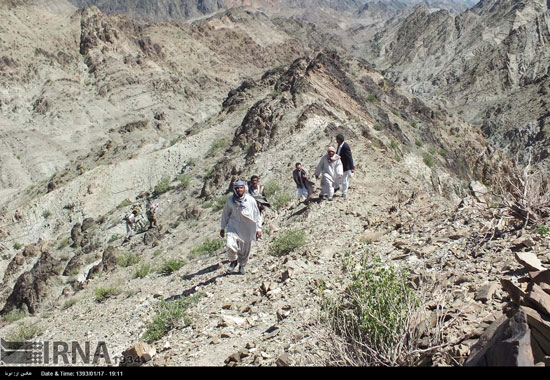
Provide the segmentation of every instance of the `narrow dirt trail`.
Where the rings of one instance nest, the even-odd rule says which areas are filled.
[[[224,365],[227,358],[243,349],[246,356],[241,358],[242,364],[263,365],[275,365],[278,358],[286,352],[293,364],[309,365],[314,356],[320,358],[319,345],[314,328],[319,312],[319,287],[323,286],[328,294],[332,294],[342,274],[341,258],[348,252],[360,251],[359,235],[365,231],[365,222],[371,215],[391,204],[389,186],[394,180],[394,173],[375,164],[363,172],[358,171],[354,177],[347,199],[343,199],[337,191],[333,201],[313,201],[307,206],[294,200],[290,205],[279,213],[269,212],[263,227],[268,226],[269,233],[253,247],[252,256],[245,276],[225,274],[228,264],[223,248],[215,256],[187,266],[185,272],[178,276],[172,297],[187,296],[198,293],[204,295],[190,312],[193,323],[190,328],[175,330],[155,345],[162,351],[150,365],[170,365],[217,366]],[[270,243],[282,230],[304,229],[307,234],[307,245],[283,257],[270,256]]]

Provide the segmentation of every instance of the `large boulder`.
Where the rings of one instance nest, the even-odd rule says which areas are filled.
[[[0,314],[5,314],[15,309],[21,309],[26,307],[30,313],[35,313],[41,300],[46,294],[48,279],[53,276],[58,275],[61,270],[60,262],[49,254],[48,252],[44,252],[35,264],[31,270],[24,273],[18,278],[12,292],[8,298],[5,305]]]
[[[531,334],[528,326],[526,314],[522,311],[516,311],[511,318],[504,317],[496,321],[489,327],[472,348],[471,353],[464,365],[467,366],[535,366],[531,344]]]
[[[117,266],[117,256],[119,251],[115,248],[109,245],[105,250],[103,254],[101,262],[90,269],[87,276],[87,280],[92,278],[101,273],[107,273],[113,271]]]

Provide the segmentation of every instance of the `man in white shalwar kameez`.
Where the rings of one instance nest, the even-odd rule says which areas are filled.
[[[327,149],[327,154],[322,157],[317,166],[314,174],[317,179],[321,176],[321,197],[324,201],[328,195],[328,200],[332,201],[334,193],[334,187],[339,183],[339,179],[343,176],[343,167],[340,158],[336,153],[336,149],[332,146]]]
[[[246,192],[246,184],[243,180],[235,183],[233,194],[227,200],[222,213],[220,237],[226,237],[226,246],[228,255],[230,262],[229,273],[233,272],[239,263],[239,274],[245,274],[245,268],[249,258],[252,242],[261,237],[261,216],[256,201],[251,195]]]

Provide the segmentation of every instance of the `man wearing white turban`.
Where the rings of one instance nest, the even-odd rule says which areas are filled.
[[[227,200],[222,212],[220,236],[226,239],[226,247],[230,262],[229,273],[233,272],[239,263],[239,273],[244,275],[246,265],[248,261],[251,249],[252,241],[259,239],[261,236],[261,216],[255,199],[246,192],[246,183],[243,181],[237,181],[234,186],[233,193]]]
[[[336,149],[331,146],[327,150],[327,154],[322,157],[317,166],[314,174],[317,179],[322,175],[321,182],[321,197],[323,200],[328,198],[329,201],[332,201],[334,193],[334,187],[339,183],[339,179],[343,176],[343,168],[340,156],[336,154]]]

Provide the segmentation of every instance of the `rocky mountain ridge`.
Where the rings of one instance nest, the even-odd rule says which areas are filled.
[[[525,221],[505,212],[497,195],[481,183],[494,184],[513,172],[509,161],[489,145],[480,130],[456,115],[407,93],[371,64],[340,49],[321,49],[325,33],[300,20],[273,20],[263,12],[235,8],[191,23],[144,23],[119,15],[107,15],[94,7],[63,16],[29,5],[0,9],[6,21],[0,40],[6,47],[1,74],[10,90],[2,94],[3,163],[4,187],[0,200],[4,205],[0,227],[2,276],[0,335],[11,339],[105,342],[112,358],[126,352],[146,352],[147,365],[343,365],[359,364],[336,354],[339,340],[326,321],[326,300],[344,299],[354,273],[373,263],[379,267],[407,270],[407,283],[420,297],[418,345],[413,354],[398,358],[394,365],[460,365],[466,362],[476,342],[508,315],[519,299],[507,294],[510,284],[522,291],[521,303],[543,295],[523,287],[527,277],[541,279],[550,263],[548,232],[524,226]],[[234,180],[260,174],[273,206],[266,215],[263,238],[256,244],[247,276],[227,275],[225,253],[219,235],[220,209]],[[337,196],[333,202],[296,203],[291,173],[297,160],[311,172],[337,133],[343,133],[353,150],[357,168],[347,200]],[[535,332],[528,364],[548,364],[547,339]],[[159,204],[159,227],[148,229],[143,210],[148,191]],[[133,209],[141,210],[137,234],[126,243],[123,216]],[[274,248],[289,232],[301,232],[306,241],[285,253]],[[546,325],[545,307],[530,312],[531,324]],[[178,314],[168,323],[162,320],[163,310]],[[14,184],[24,172],[29,182]],[[501,357],[506,366],[519,358]],[[55,141],[44,149],[39,139]],[[66,24],[65,36],[55,30]],[[17,169],[4,163],[19,162]],[[139,345],[146,340],[153,349]],[[529,274],[535,268],[543,273]]]
[[[388,10],[408,7],[423,4],[431,7],[456,11],[463,10],[474,5],[474,1],[466,0],[412,0],[393,1],[379,0],[375,1],[357,0],[284,0],[272,1],[256,0],[252,1],[234,0],[199,1],[193,0],[172,0],[152,1],[120,0],[111,1],[97,0],[70,0],[76,7],[85,8],[92,6],[96,6],[106,13],[118,12],[137,17],[141,17],[153,20],[182,20],[232,8],[242,6],[265,10],[274,9],[278,10],[289,9],[310,9],[319,8],[333,10],[339,12],[345,12],[363,14],[369,12],[373,8]]]
[[[523,162],[528,162],[529,152],[535,162],[545,161],[548,156],[547,121],[547,107],[544,95],[548,87],[548,51],[546,44],[550,31],[547,1],[529,1],[482,1],[464,13],[454,16],[444,11],[432,12],[425,7],[420,7],[404,20],[379,33],[365,50],[368,57],[391,78],[420,97],[437,101],[458,112],[469,121],[480,125],[495,145],[509,152],[512,156],[519,155]]]

